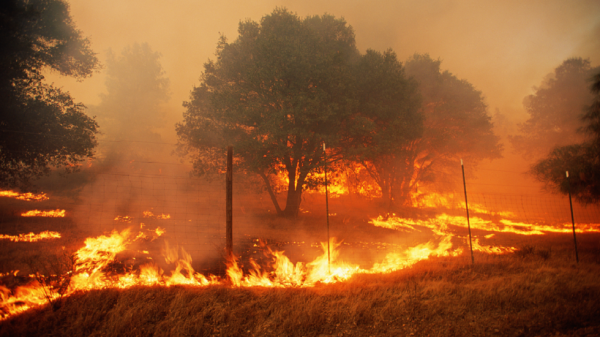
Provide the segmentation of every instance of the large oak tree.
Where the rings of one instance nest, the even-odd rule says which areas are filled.
[[[217,59],[206,63],[200,86],[192,90],[191,101],[185,103],[184,121],[177,125],[181,151],[194,153],[194,166],[197,174],[221,168],[225,146],[233,145],[237,162],[245,171],[257,173],[264,180],[278,214],[293,217],[298,214],[302,193],[308,185],[320,183],[311,180],[310,173],[322,169],[324,163],[323,142],[329,147],[328,160],[338,158],[343,126],[352,109],[352,100],[349,94],[352,75],[349,65],[358,55],[352,29],[344,20],[328,15],[301,18],[285,9],[277,9],[259,22],[247,21],[239,24],[239,37],[231,44],[222,36],[216,52]],[[284,172],[289,180],[285,208],[278,204],[273,187],[278,172]]]
[[[43,72],[49,70],[57,71],[66,76],[72,76],[81,80],[89,76],[100,66],[87,38],[83,37],[72,21],[67,3],[61,0],[5,0],[0,5],[0,113],[0,185],[4,187],[26,186],[32,178],[48,173],[54,167],[74,168],[81,161],[93,155],[97,123],[85,114],[83,105],[74,102],[69,94],[43,82]]]

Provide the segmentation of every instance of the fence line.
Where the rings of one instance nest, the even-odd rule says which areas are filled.
[[[225,175],[219,176],[211,181],[174,174],[147,174],[145,169],[140,172],[103,172],[96,175],[94,180],[80,191],[78,200],[63,204],[69,214],[81,228],[106,232],[131,226],[139,228],[143,223],[146,228],[165,227],[170,242],[181,246],[194,257],[198,256],[219,259],[224,251],[226,234],[225,227]],[[469,209],[473,217],[483,218],[498,224],[500,220],[532,224],[541,223],[551,225],[570,224],[569,202],[566,196],[554,195],[525,194],[481,193],[469,192]],[[233,240],[234,252],[261,252],[254,245],[258,237],[246,231],[239,223],[248,213],[257,208],[266,214],[268,209],[274,214],[274,207],[260,182],[237,172],[234,177],[233,192],[234,235]],[[329,198],[329,213],[335,214],[331,226],[334,231],[345,225],[352,231],[352,224],[344,223],[345,219],[356,215],[357,207],[368,211],[361,214],[377,217],[376,211],[367,207],[371,204],[366,197],[357,202],[349,196]],[[385,249],[376,247],[385,246],[391,249],[397,246],[409,246],[415,238],[399,231],[392,243],[353,241],[344,243],[363,253],[353,256],[358,263],[366,263]],[[429,199],[430,204],[417,207],[416,211],[464,215],[462,190]],[[591,205],[586,207],[574,202],[575,224],[600,224],[600,207]],[[325,195],[307,192],[302,205],[313,217],[325,214]],[[531,237],[518,236],[515,242],[519,245],[526,245],[533,241]],[[287,243],[273,242],[274,246],[293,247],[298,246],[291,237]],[[315,242],[304,242],[301,247],[310,247],[316,252],[320,251]],[[31,202],[26,207],[43,208],[44,202],[37,203]],[[153,163],[140,164],[143,168],[152,167]],[[325,219],[323,218],[323,238],[325,238]],[[481,234],[476,231],[474,236],[481,239]],[[148,216],[143,212],[151,212],[154,216]],[[284,201],[285,193],[279,195]],[[398,216],[413,216],[409,213]],[[249,197],[239,197],[247,193]]]

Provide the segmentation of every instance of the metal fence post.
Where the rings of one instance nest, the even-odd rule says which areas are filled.
[[[566,171],[566,176],[567,186],[569,197],[571,216],[572,220],[572,224],[574,240],[576,259],[577,263],[579,262],[578,255],[575,226],[573,209],[572,202],[571,194],[570,190],[569,175],[568,171]]]
[[[226,183],[226,253],[228,258],[232,256],[232,157],[233,151],[232,146],[228,146],[227,151],[227,160]]]
[[[467,217],[468,226],[469,238],[470,249],[472,261],[472,264],[474,264],[474,259],[472,246],[472,242],[470,224],[469,214],[467,196],[466,183],[464,169],[463,161],[461,158],[461,163],[463,182],[465,198],[465,202]]]

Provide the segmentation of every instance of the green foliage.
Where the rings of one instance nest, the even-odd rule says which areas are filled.
[[[77,167],[77,163],[93,155],[97,125],[93,119],[85,115],[83,105],[74,103],[69,94],[43,83],[43,71],[50,69],[57,71],[66,76],[72,76],[80,80],[90,76],[99,66],[98,60],[90,48],[90,44],[75,27],[70,17],[67,3],[60,0],[33,0],[29,1],[9,0],[0,4],[0,43],[2,47],[0,54],[0,127],[2,131],[0,138],[0,185],[7,187],[26,186],[32,178],[48,173],[52,167],[66,167],[68,171]]]
[[[266,184],[278,213],[287,216],[297,216],[302,191],[309,185],[319,183],[310,179],[309,174],[324,167],[322,143],[327,143],[329,160],[334,161],[338,158],[343,126],[350,115],[353,100],[348,95],[351,83],[350,62],[358,56],[354,43],[354,32],[344,21],[329,15],[300,18],[284,9],[276,9],[273,13],[264,17],[260,23],[250,21],[240,22],[239,37],[231,44],[222,36],[217,49],[217,60],[206,62],[200,86],[193,90],[190,101],[185,103],[184,121],[177,125],[180,153],[194,153],[196,173],[214,172],[224,167],[223,161],[226,145],[233,145],[237,163],[241,169],[261,175]],[[285,209],[280,208],[272,190],[273,180],[278,171],[285,172],[289,179],[287,203]]]
[[[536,178],[545,184],[545,188],[551,191],[566,194],[570,191],[576,199],[585,204],[600,202],[600,77],[600,73],[594,76],[591,90],[595,95],[592,103],[586,107],[582,120],[585,124],[581,130],[585,131],[588,137],[586,141],[579,144],[557,147],[545,158],[539,161],[532,167],[531,172]],[[565,171],[569,171],[569,178],[566,177]]]
[[[581,118],[582,109],[590,104],[593,98],[587,88],[589,78],[600,70],[596,68],[592,68],[589,60],[580,58],[570,58],[566,60],[544,79],[539,87],[534,88],[535,93],[526,97],[523,103],[530,116],[528,120],[519,125],[520,134],[510,137],[511,143],[516,151],[521,153],[528,158],[546,155],[556,146],[563,146],[583,142],[583,136],[577,132],[583,125]]]

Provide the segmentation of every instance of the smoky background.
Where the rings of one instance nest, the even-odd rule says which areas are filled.
[[[218,5],[187,1],[173,3],[137,1],[93,3],[69,0],[73,19],[99,52],[105,69],[82,83],[48,73],[48,79],[65,88],[87,105],[89,115],[96,116],[101,132],[95,160],[83,163],[80,172],[63,177],[57,172],[38,181],[38,187],[55,195],[52,206],[67,208],[77,226],[93,235],[128,227],[165,228],[173,243],[181,245],[198,260],[219,258],[224,244],[224,177],[190,178],[191,164],[173,154],[177,137],[173,128],[184,110],[180,103],[189,99],[189,92],[199,81],[203,63],[213,56],[220,33],[234,41],[238,22],[247,18],[257,21],[278,6],[285,6],[302,16],[328,13],[345,18],[355,31],[359,50],[393,48],[404,61],[416,52],[428,54],[443,61],[442,67],[471,82],[485,97],[495,130],[505,145],[502,159],[482,162],[474,173],[467,177],[472,200],[491,209],[516,209],[524,222],[545,216],[561,223],[565,217],[564,197],[550,196],[541,191],[541,186],[526,173],[532,161],[513,151],[508,138],[518,132],[518,124],[528,118],[522,100],[545,83],[553,68],[566,58],[580,55],[598,63],[600,45],[596,37],[600,31],[600,5],[593,0],[567,4],[560,1],[541,2],[494,1],[483,4],[477,1],[455,2],[437,1],[426,3],[411,1],[342,2],[338,1],[320,2],[261,1],[252,5],[236,1],[228,1]],[[305,194],[301,207],[306,211],[300,225],[291,230],[284,219],[273,220],[271,203],[262,186],[249,176],[237,175],[234,179],[234,238],[242,238],[240,247],[252,248],[257,237],[272,237],[281,242],[322,242],[323,233],[318,230],[325,213],[322,194]],[[339,237],[368,222],[364,220],[359,224],[349,222],[354,216],[366,219],[380,216],[380,211],[367,199],[356,195],[331,199],[332,226]],[[405,246],[430,234],[400,235],[395,231],[371,236],[364,231],[356,231],[370,241],[383,239]],[[440,190],[453,194],[453,204],[460,204],[460,169],[457,164],[456,182],[442,181]],[[596,207],[576,205],[577,213],[582,215],[585,222],[599,218]],[[409,210],[404,210],[404,216],[416,216]],[[154,217],[144,217],[144,212],[152,212]],[[130,222],[115,218],[132,217]],[[164,213],[169,219],[156,218]]]

